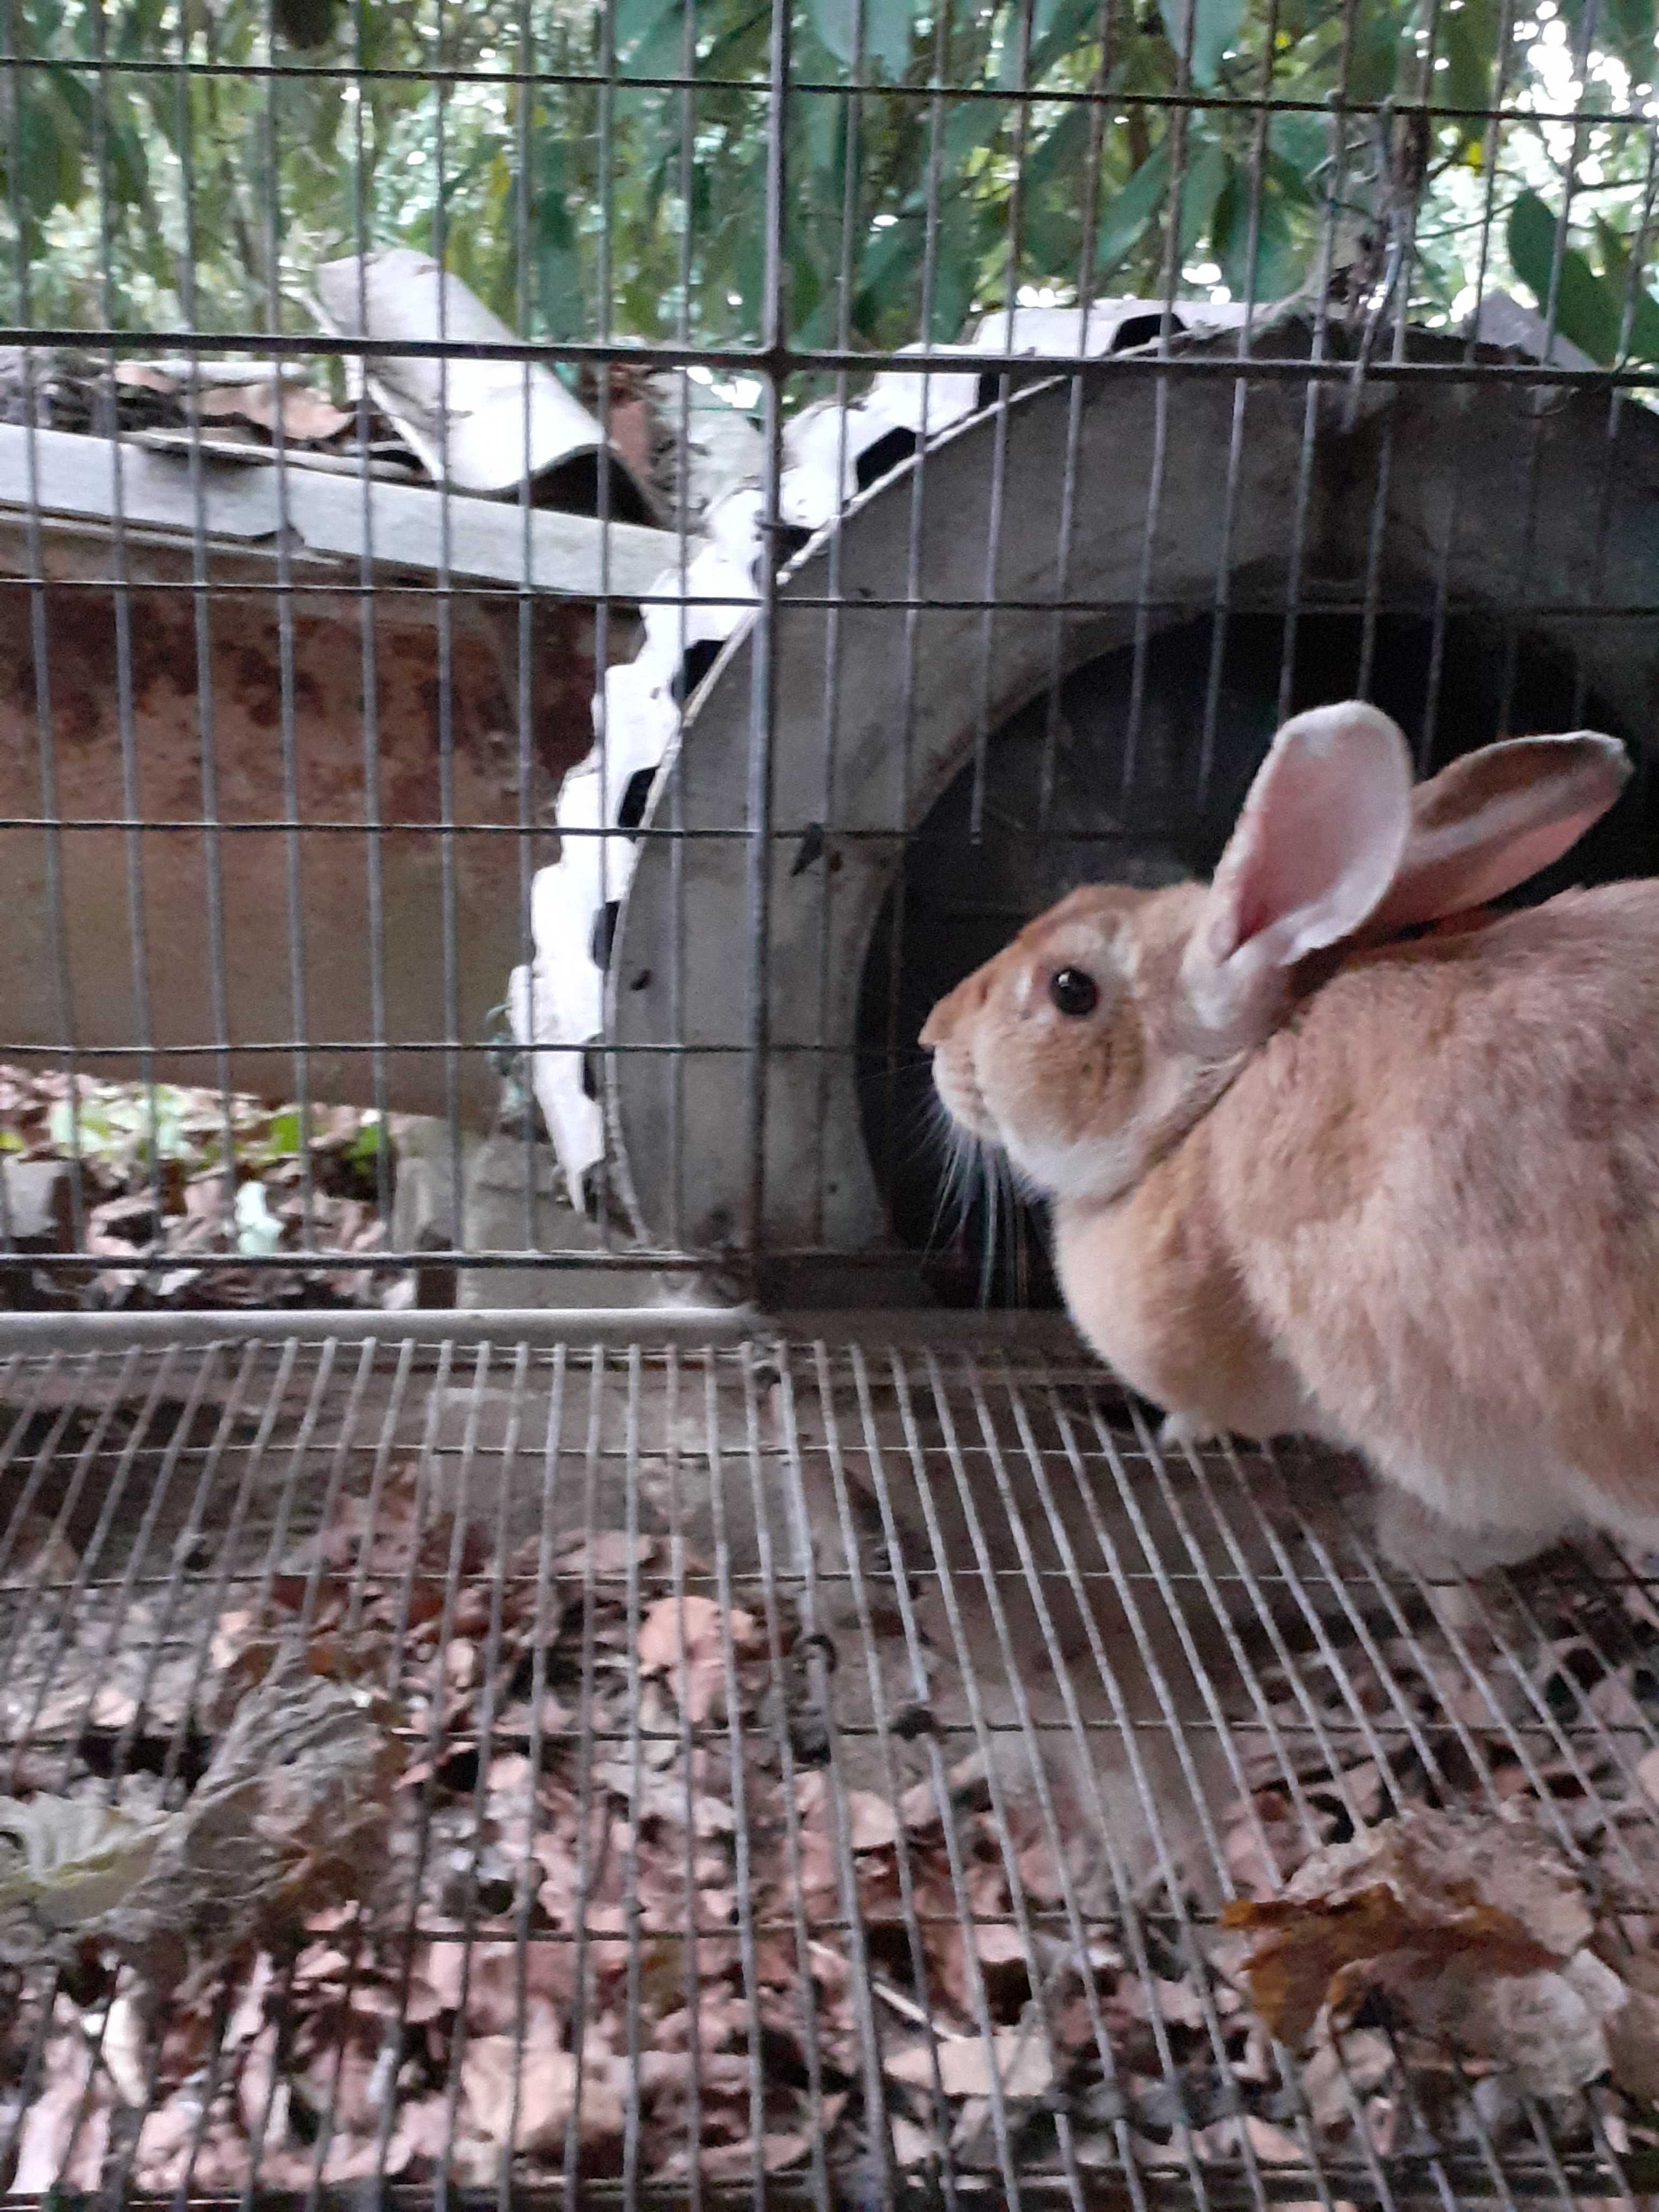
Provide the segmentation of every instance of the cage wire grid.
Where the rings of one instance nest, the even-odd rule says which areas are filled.
[[[1607,1881],[1644,1881],[1656,1811],[1635,1771],[1659,1740],[1639,1698],[1615,1711],[1547,1653],[1554,1607],[1610,1678],[1656,1635],[1651,1582],[1609,1553],[1571,1583],[1520,1574],[1472,1613],[1461,1592],[1385,1577],[1357,1530],[1301,1509],[1295,1469],[1256,1452],[1177,1459],[1095,1370],[1063,1351],[817,1340],[580,1347],[289,1338],[14,1358],[7,1368],[4,1745],[9,1789],[76,1790],[135,1820],[188,1807],[211,1759],[213,1700],[239,1668],[270,1686],[289,1664],[338,1697],[358,1725],[348,1788],[386,1756],[402,1768],[372,1832],[388,1877],[285,1945],[149,1983],[162,1948],[9,1970],[3,2127],[13,2192],[214,2203],[376,2189],[644,2202],[775,2194],[782,2201],[1208,2202],[1635,2199],[1650,2188],[1653,2149],[1606,2087],[1553,2107],[1404,2059],[1385,2021],[1333,2039],[1316,2080],[1249,2021],[1192,1883],[1226,1892],[1425,1791],[1497,1806],[1522,1781],[1565,1847],[1601,1850]],[[1062,1773],[1095,1790],[1111,1766],[1140,1795],[1154,1850],[1138,1884],[1115,1855],[1106,1798],[1092,1805],[1105,1863],[1078,1860]],[[1160,1747],[1229,1768],[1251,1813],[1229,1830],[1148,1788]],[[1049,1649],[1048,1682],[1014,1648],[1022,1607]],[[1216,1636],[1263,1656],[1243,1675],[1203,1656]],[[1061,1662],[1067,1608],[1093,1625],[1081,1662]],[[1157,1687],[1144,1713],[1127,1710],[1137,1666]],[[1160,1500],[1176,1510],[1178,1540],[1149,1534]],[[568,2053],[549,2043],[554,2007],[572,2022]],[[265,1772],[266,1838],[283,1804]]]
[[[474,1281],[493,1271],[585,1269],[707,1283],[712,1269],[751,1293],[779,1272],[834,1257],[837,1267],[914,1273],[914,1255],[894,1252],[890,1239],[838,1239],[830,1194],[842,1168],[810,1103],[798,1109],[816,1188],[780,1231],[769,1219],[769,1184],[787,1181],[793,1163],[769,1162],[765,1131],[778,1098],[816,1087],[821,1125],[850,1064],[881,1060],[893,1072],[914,1056],[897,1016],[907,882],[933,787],[912,787],[918,721],[934,708],[927,620],[956,609],[978,617],[955,763],[971,766],[970,854],[988,835],[988,763],[1012,701],[1000,696],[1000,632],[1012,621],[1048,626],[1047,724],[1030,817],[996,832],[1038,847],[1060,839],[1052,809],[1064,744],[1060,680],[1109,611],[1131,659],[1118,820],[1066,826],[1068,848],[1098,842],[1109,863],[1158,795],[1144,789],[1140,757],[1154,688],[1148,672],[1153,641],[1176,612],[1211,617],[1197,757],[1187,798],[1201,808],[1226,745],[1229,628],[1260,612],[1282,622],[1279,703],[1295,696],[1299,633],[1313,613],[1358,620],[1348,689],[1372,689],[1380,623],[1406,605],[1426,622],[1426,694],[1414,732],[1425,761],[1443,741],[1439,706],[1449,629],[1460,614],[1453,543],[1459,524],[1459,453],[1449,447],[1449,495],[1422,589],[1391,582],[1393,428],[1385,406],[1360,498],[1370,507],[1358,574],[1338,580],[1308,576],[1321,454],[1366,394],[1443,386],[1461,411],[1512,386],[1538,395],[1534,428],[1519,446],[1518,557],[1498,623],[1498,728],[1509,728],[1528,625],[1647,633],[1650,599],[1608,594],[1602,570],[1633,414],[1657,374],[1636,346],[1656,194],[1655,122],[1647,105],[1611,106],[1589,65],[1597,16],[1580,18],[1576,102],[1522,96],[1524,50],[1509,5],[1497,29],[1489,104],[1440,104],[1437,66],[1454,35],[1438,4],[1402,64],[1402,90],[1364,99],[1353,86],[1357,7],[1341,13],[1336,64],[1318,99],[1286,94],[1278,13],[1223,90],[1194,75],[1195,10],[1176,40],[1176,83],[1150,94],[1114,80],[1132,25],[1115,0],[1100,11],[1093,82],[1044,82],[1041,10],[1015,10],[1007,25],[999,82],[952,76],[952,16],[939,11],[925,82],[882,82],[864,1],[853,10],[846,75],[836,79],[797,69],[799,27],[781,8],[771,24],[763,70],[754,78],[702,75],[695,10],[684,10],[679,69],[629,74],[624,40],[608,3],[595,16],[596,52],[573,68],[568,38],[524,8],[512,57],[466,70],[445,59],[465,11],[438,7],[418,71],[379,66],[372,58],[368,16],[355,4],[342,26],[349,58],[301,58],[279,36],[279,9],[246,58],[216,61],[185,15],[162,23],[173,52],[109,50],[112,17],[89,7],[77,50],[43,47],[38,28],[15,11],[1,59],[15,88],[9,123],[14,281],[23,392],[17,502],[36,746],[32,776],[17,763],[6,840],[39,880],[43,921],[33,1031],[0,1038],[0,1054],[46,1060],[64,1085],[73,1249],[52,1254],[52,1279],[71,1289],[112,1274],[116,1294],[191,1274],[160,1236],[128,1224],[131,1254],[87,1250],[88,1218],[101,1186],[84,1129],[81,1078],[136,1079],[146,1094],[135,1148],[149,1161],[149,1224],[179,1216],[177,1194],[163,1188],[161,1073],[201,1077],[217,1096],[220,1254],[279,1296],[363,1296],[362,1268],[343,1276],[337,1218],[319,1205],[319,1163],[309,1142],[294,1151],[295,1216],[272,1249],[236,1218],[236,1092],[290,1093],[307,1132],[313,1106],[344,1093],[385,1127],[403,1090],[416,1091],[444,1126],[432,1143],[457,1191],[501,1039],[485,1033],[507,976],[485,998],[467,940],[486,935],[476,919],[478,873],[509,850],[515,912],[502,928],[520,970],[587,960],[592,946],[538,944],[534,886],[546,860],[595,841],[595,921],[629,929],[625,884],[642,854],[672,851],[673,915],[683,924],[699,846],[735,848],[743,873],[741,987],[717,1018],[687,1006],[684,928],[668,927],[659,950],[673,971],[651,1037],[622,1035],[607,1010],[584,1035],[549,1036],[532,1022],[509,1053],[529,1091],[550,1068],[576,1112],[608,1126],[574,1159],[559,1143],[564,1180],[578,1201],[575,1218],[538,1205],[536,1113],[519,1115],[522,1155],[516,1233],[470,1234],[459,1200],[453,1219],[409,1249],[398,1249],[392,1164],[384,1134],[360,1178],[370,1214],[352,1249],[373,1255],[372,1286],[402,1268],[461,1261]],[[361,789],[319,805],[305,727],[316,712],[302,664],[307,612],[325,602],[338,617],[352,563],[306,574],[304,529],[274,530],[270,575],[229,580],[210,520],[210,465],[202,448],[177,465],[187,472],[187,573],[170,579],[135,567],[148,533],[126,511],[133,449],[109,438],[107,562],[93,574],[58,574],[46,555],[62,531],[45,488],[35,350],[55,344],[122,362],[165,349],[185,357],[191,403],[206,374],[191,251],[200,181],[189,104],[201,87],[246,80],[263,94],[258,120],[264,171],[277,175],[284,100],[316,83],[345,82],[357,94],[349,184],[358,330],[302,328],[279,283],[284,216],[275,191],[262,214],[266,327],[212,332],[214,358],[281,362],[329,357],[371,374],[378,362],[435,364],[438,441],[446,453],[454,424],[447,385],[460,364],[521,362],[522,451],[531,453],[532,372],[550,361],[599,372],[593,397],[600,451],[609,453],[614,366],[692,368],[751,378],[760,392],[752,544],[769,555],[724,596],[692,588],[689,385],[665,426],[678,449],[678,530],[662,534],[663,571],[650,588],[615,588],[616,549],[628,528],[612,513],[617,477],[600,465],[581,586],[539,590],[532,485],[517,481],[519,586],[492,587],[455,567],[459,510],[447,465],[437,471],[433,581],[414,584],[398,567],[372,495],[367,392],[356,398],[362,514],[357,524]],[[902,590],[861,589],[855,608],[841,585],[837,520],[861,488],[853,379],[913,379],[919,396],[965,374],[962,350],[924,337],[919,351],[855,343],[860,251],[854,187],[860,134],[890,106],[926,107],[928,121],[916,316],[932,331],[946,214],[945,136],[952,117],[978,107],[1006,120],[1012,178],[1003,242],[981,278],[1003,303],[987,314],[969,362],[990,419],[985,557],[976,591],[933,589],[927,546],[932,399],[917,401],[908,474],[871,495],[908,505],[909,547]],[[384,82],[428,85],[434,93],[430,243],[441,261],[447,242],[449,102],[463,84],[593,94],[599,188],[589,327],[579,339],[536,346],[448,327],[453,298],[441,285],[428,336],[374,337],[362,258],[379,244],[370,204],[365,89]],[[1170,207],[1189,185],[1188,141],[1208,120],[1249,128],[1248,158],[1237,162],[1252,270],[1274,174],[1270,131],[1288,118],[1332,117],[1301,301],[1304,313],[1288,319],[1256,297],[1253,272],[1224,338],[1183,342],[1182,318],[1195,312],[1177,221],[1164,224],[1153,336],[1121,354],[1093,355],[1091,318],[1105,329],[1097,246],[1107,134],[1166,121]],[[759,299],[753,342],[721,343],[694,330],[696,221],[681,231],[673,337],[642,343],[614,325],[612,202],[617,104],[658,92],[679,103],[678,157],[684,205],[696,160],[699,99],[744,94],[766,121]],[[740,797],[719,818],[684,819],[684,775],[660,777],[656,805],[617,834],[621,792],[604,689],[592,765],[597,820],[550,818],[562,772],[586,748],[566,718],[550,738],[538,609],[551,599],[580,605],[591,627],[560,640],[598,674],[627,652],[635,617],[656,612],[678,634],[670,688],[690,689],[698,639],[727,636],[739,623],[747,678],[747,762]],[[1483,182],[1474,267],[1475,329],[1493,289],[1500,156],[1507,138],[1564,133],[1559,150],[1564,194],[1538,323],[1543,361],[1498,356],[1468,338],[1415,343],[1415,182],[1448,124],[1479,126]],[[819,867],[816,1013],[781,1019],[769,975],[779,857],[808,841],[842,856],[878,848],[890,868],[897,857],[886,1019],[858,1036],[834,1012],[836,888],[830,866]],[[814,519],[832,532],[825,557],[786,595],[791,611],[821,608],[823,805],[808,820],[776,815],[780,567],[799,535],[784,501],[791,410],[804,392],[827,388],[834,416],[832,495]],[[47,326],[32,314],[34,275],[23,246],[30,87],[74,80],[87,102],[96,169],[95,310],[85,327]],[[118,202],[112,102],[121,87],[165,77],[175,88],[180,315],[173,323],[128,328],[113,252]],[[1089,394],[1121,380],[1154,392],[1139,558],[1133,586],[1107,609],[1069,575],[1087,485],[1076,481]],[[1088,117],[1073,329],[1022,331],[1023,154],[1039,119],[1068,107]],[[1645,149],[1627,192],[1633,218],[1610,365],[1554,361],[1564,288],[1578,276],[1569,234],[1576,194],[1613,143]],[[833,325],[806,343],[790,315],[790,117],[824,102],[839,112],[848,142]],[[1034,596],[1008,578],[1004,560],[1006,479],[1018,389],[1044,374],[1069,377],[1052,587]],[[1165,538],[1191,518],[1164,512],[1172,406],[1187,385],[1217,384],[1230,394],[1207,611],[1192,594],[1160,589]],[[837,819],[844,664],[864,617],[902,615],[902,670],[891,742],[896,788],[874,823]],[[134,691],[134,607],[161,609],[173,597],[189,604],[196,804],[157,809],[149,798],[143,702]],[[258,805],[228,804],[214,624],[259,599],[273,611],[276,758]],[[392,604],[429,609],[434,739],[429,811],[406,812],[387,801],[380,640]],[[1564,597],[1534,576],[1544,515],[1546,423],[1565,394],[1592,394],[1605,408],[1582,569]],[[1304,406],[1282,577],[1234,574],[1253,410],[1276,386],[1299,394]],[[51,610],[80,596],[105,606],[113,630],[117,738],[94,791],[60,732],[70,674],[51,654]],[[509,813],[470,786],[457,658],[483,609],[512,724]],[[713,1230],[685,1203],[707,1106],[687,1108],[684,1085],[725,1057],[742,1081],[716,1086],[741,1115],[744,1163]],[[132,983],[115,1011],[101,1003],[88,1022],[84,926],[76,927],[73,848],[100,836],[125,912],[106,911]],[[630,1062],[670,1062],[665,1133],[651,1139],[673,1154],[668,1199],[641,1209],[617,1158]],[[386,870],[419,844],[435,870],[431,963],[394,1015]],[[283,917],[252,961],[230,940],[252,926],[233,914],[238,880],[264,847],[262,884]],[[314,884],[334,842],[362,844],[349,889],[358,944],[334,902],[319,914]],[[286,519],[302,481],[302,454],[276,411],[270,452],[276,512]],[[538,309],[532,279],[532,193],[514,204],[521,324]],[[512,149],[521,177],[532,173],[537,123],[531,101],[518,99]],[[199,902],[166,890],[171,847],[194,855]],[[204,969],[195,1003],[157,1024],[157,1004],[180,999],[181,969]],[[28,1286],[40,1273],[38,1251],[0,1251],[0,1269]],[[880,1146],[889,1179],[907,1143],[890,1109]],[[259,994],[259,1027],[250,1032],[250,971],[282,979]],[[1356,198],[1376,235],[1356,249],[1351,239]],[[1583,710],[1588,685],[1574,666],[1571,711]],[[359,1018],[341,1030],[326,1015],[343,1004]],[[1358,274],[1338,267],[1344,253],[1373,260]],[[157,908],[167,909],[163,943],[152,942]]]
[[[1339,691],[1384,687],[1393,624],[1410,623],[1425,766],[1468,742],[1459,623],[1484,623],[1486,735],[1523,726],[1539,637],[1565,653],[1556,727],[1611,700],[1635,738],[1656,595],[1631,550],[1632,512],[1655,482],[1646,338],[1659,130],[1590,67],[1605,10],[1576,15],[1571,98],[1540,98],[1512,0],[1500,0],[1486,98],[1438,98],[1462,9],[1430,0],[1389,94],[1358,87],[1367,18],[1346,0],[1316,94],[1286,76],[1301,33],[1272,4],[1224,81],[1200,81],[1206,11],[1170,9],[1167,89],[1125,80],[1134,12],[1102,0],[1082,82],[1044,58],[1053,10],[1024,0],[971,78],[957,65],[972,11],[945,6],[902,82],[875,53],[875,0],[855,0],[842,65],[776,0],[753,74],[713,67],[696,8],[670,9],[673,67],[638,68],[623,0],[572,24],[522,0],[496,52],[459,59],[469,9],[436,0],[418,68],[376,61],[373,0],[337,10],[336,57],[307,59],[271,0],[234,60],[191,9],[163,9],[137,52],[105,0],[59,37],[21,4],[0,11],[20,402],[0,452],[15,713],[0,795],[0,905],[35,927],[0,998],[1,1127],[69,1158],[64,1214],[43,1240],[0,1174],[0,1281],[17,1304],[374,1303],[567,1281],[592,1304],[646,1295],[765,1299],[834,1277],[857,1302],[915,1284],[916,1254],[850,1231],[845,1130],[860,1066],[887,1085],[860,1170],[890,1195],[908,1166],[905,915],[954,867],[969,884],[988,854],[1104,872],[1171,842],[1199,860],[1267,723],[1245,741],[1230,641],[1274,627],[1264,709],[1286,710],[1346,623]],[[1640,1958],[1658,1759],[1649,1565],[1606,1547],[1468,1588],[1383,1567],[1361,1494],[1330,1460],[1288,1448],[1177,1454],[1065,1334],[873,1314],[822,1338],[657,1314],[592,1344],[346,1318],[206,1335],[78,1312],[63,1349],[19,1323],[0,1338],[0,1790],[27,1805],[68,1800],[106,1879],[138,1899],[124,1943],[63,1942],[0,1968],[0,2178],[19,2201],[1634,2202],[1654,2191],[1654,2131],[1602,2081],[1553,2100],[1366,2014],[1301,2063],[1249,2010],[1217,1910],[1279,1892],[1310,1853],[1429,1804],[1496,1814],[1517,1802],[1610,1899],[1615,1955]],[[439,285],[428,328],[374,333],[369,257],[386,244],[375,88],[431,95],[429,228],[442,263],[453,237],[462,97],[501,98],[508,171],[538,174],[553,125],[536,101],[592,95],[592,222],[579,336],[538,288],[535,191],[512,198],[511,311],[491,337]],[[352,92],[341,158],[345,309],[327,319],[285,282],[280,185],[247,239],[256,312],[208,296],[202,106],[217,88],[254,87],[255,160],[283,175],[295,101]],[[872,342],[860,317],[860,160],[902,110],[926,117],[910,327]],[[711,319],[696,189],[711,100],[744,103],[765,125],[746,327]],[[675,296],[642,340],[618,305],[628,103],[673,112]],[[143,313],[123,294],[122,100],[159,84],[174,101],[162,211],[179,313]],[[38,101],[72,95],[94,172],[77,313],[30,214]],[[1501,293],[1505,151],[1519,136],[1549,152],[1558,217],[1520,343],[1481,334]],[[174,444],[54,428],[61,350],[117,372],[175,360]],[[1009,176],[996,247],[985,242],[961,344],[946,316],[956,118],[980,114]],[[791,296],[805,118],[832,111],[844,149],[831,306],[815,330]],[[1583,211],[1620,161],[1623,268],[1603,360],[1563,346]],[[1218,131],[1243,205],[1245,281],[1226,302],[1191,276],[1179,212]],[[1290,301],[1255,275],[1279,171],[1273,132],[1305,118],[1326,130],[1326,160],[1298,216],[1307,248]],[[540,504],[537,377],[554,364],[592,386],[591,496]],[[1480,157],[1467,217],[1478,243],[1455,325],[1417,202],[1450,129]],[[1029,297],[1042,211],[1031,150],[1061,113],[1082,118],[1074,264]],[[1114,151],[1164,132],[1164,212],[1139,264],[1139,298],[1114,294]],[[1103,652],[1122,687],[1092,816],[1064,810],[1078,701],[1066,688]],[[455,388],[503,364],[502,444],[521,464],[492,502],[471,495],[451,452],[466,427]],[[756,387],[759,435],[711,497],[695,489],[702,379]],[[331,363],[347,380],[332,473],[315,468],[269,369]],[[231,461],[199,434],[204,402],[240,364],[266,365],[268,447]],[[489,1034],[511,969],[581,969],[592,1020]],[[1123,410],[1135,509],[1109,574],[1090,518],[1107,497],[1103,410]],[[662,478],[645,523],[619,372],[670,380],[654,399]],[[386,394],[424,367],[435,457],[392,454]],[[1188,744],[1170,752],[1161,641],[1194,622]],[[479,1131],[498,1127],[507,1199],[483,1230],[461,1206]],[[453,1211],[400,1237],[416,1121]],[[1510,418],[1504,529],[1477,580],[1468,540],[1491,526],[1488,425]],[[1019,712],[1037,719],[1012,809],[999,760]],[[542,928],[538,886],[581,860],[580,899]],[[655,965],[655,1030],[626,1020],[622,979]],[[1441,474],[1433,503],[1403,507],[1427,422]],[[282,1152],[273,1243],[244,1194]],[[104,1079],[138,1085],[112,1162]]]

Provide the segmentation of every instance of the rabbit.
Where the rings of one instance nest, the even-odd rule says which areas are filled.
[[[1623,882],[1500,913],[1488,903],[1562,856],[1618,797],[1632,769],[1620,742],[1592,732],[1507,741],[1462,757],[1414,791],[1406,739],[1386,714],[1353,701],[1298,714],[1279,731],[1209,886],[1079,889],[936,1005],[921,1034],[947,1111],[1052,1199],[1058,1273],[1073,1321],[1130,1387],[1168,1411],[1166,1441],[1302,1433],[1358,1453],[1379,1480],[1376,1536],[1388,1557],[1419,1569],[1429,1557],[1470,1574],[1521,1561],[1577,1530],[1659,1541],[1659,882]]]

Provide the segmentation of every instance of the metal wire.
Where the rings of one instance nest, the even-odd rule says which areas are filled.
[[[1340,2069],[1309,2106],[1290,2053],[1246,2060],[1237,1997],[1189,1878],[1206,1864],[1223,1892],[1296,1858],[1376,1802],[1498,1807],[1520,1787],[1574,1863],[1639,1884],[1658,1816],[1637,1771],[1659,1730],[1638,1668],[1658,1613],[1648,1580],[1608,1553],[1476,1600],[1386,1572],[1330,1495],[1329,1468],[1243,1454],[1167,1458],[1098,1372],[1063,1351],[868,1345],[846,1336],[695,1346],[284,1339],[11,1359],[0,1375],[6,1784],[151,1816],[187,1806],[222,1738],[224,1650],[348,1653],[404,1765],[382,1864],[351,1915],[296,1936],[274,1971],[227,1955],[135,2023],[117,2002],[141,1983],[32,1978],[3,2014],[0,2172],[22,2154],[32,2196],[59,2185],[240,2195],[297,2202],[352,2160],[400,2194],[470,2185],[607,2203],[749,2197],[761,2156],[779,2202],[904,2185],[942,2201],[1193,2203],[1553,2201],[1648,2191],[1654,2152],[1597,2101],[1500,2113],[1467,2079],[1430,2114],[1425,2078],[1357,2029],[1350,2061],[1393,2066],[1405,2135]],[[550,2129],[540,2004],[566,1988],[574,2094]],[[1608,1679],[1638,1684],[1623,1705],[1551,1689],[1578,1620]],[[986,2051],[983,2147],[962,2100],[967,2045]],[[1130,1802],[1151,1821],[1150,1881],[1131,1867]],[[285,2023],[255,2073],[248,2039],[258,2020]],[[1223,2110],[1281,2119],[1216,2132]],[[1052,2081],[1036,2108],[1013,2081]]]

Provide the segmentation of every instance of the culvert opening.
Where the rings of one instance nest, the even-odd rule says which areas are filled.
[[[1148,646],[1135,744],[1130,749],[1133,651],[1117,649],[1071,673],[1054,705],[1045,694],[1008,720],[949,786],[916,830],[878,916],[862,975],[858,1025],[860,1109],[865,1141],[895,1236],[918,1254],[930,1292],[947,1305],[1058,1307],[1044,1206],[981,1180],[964,1197],[933,1105],[929,1062],[915,1041],[931,1006],[1044,908],[1084,881],[1158,884],[1212,871],[1277,723],[1285,623],[1273,614],[1230,618],[1212,746],[1203,734],[1213,629],[1208,617],[1163,634]],[[1572,661],[1535,639],[1512,645],[1500,623],[1468,616],[1448,622],[1440,647],[1436,738],[1425,772],[1499,736],[1588,726],[1635,738],[1579,681]],[[1505,903],[1528,903],[1570,886],[1650,873],[1659,836],[1659,791],[1639,750],[1637,773],[1622,800],[1568,856]],[[1427,617],[1384,616],[1376,621],[1369,694],[1419,745],[1426,718],[1435,630]],[[1311,614],[1298,620],[1291,711],[1351,695],[1358,688],[1363,623],[1356,614]]]

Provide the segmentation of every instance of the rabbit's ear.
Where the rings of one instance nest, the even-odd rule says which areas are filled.
[[[1632,772],[1632,762],[1620,740],[1589,731],[1502,741],[1455,760],[1413,793],[1411,832],[1394,884],[1371,917],[1368,934],[1400,930],[1477,908],[1515,888],[1562,856],[1619,798]]]
[[[1182,962],[1182,980],[1192,1012],[1208,1036],[1231,1050],[1256,1042],[1269,1032],[1283,1011],[1289,971],[1307,954],[1344,940],[1368,921],[1395,878],[1411,827],[1412,769],[1403,735],[1389,718],[1364,702],[1350,702],[1299,714],[1279,731],[1222,858]]]

